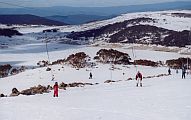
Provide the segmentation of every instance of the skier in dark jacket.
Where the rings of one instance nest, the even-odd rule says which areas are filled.
[[[58,97],[58,83],[56,81],[55,84],[53,88],[54,88],[54,97]]]
[[[90,79],[92,79],[92,73],[90,71],[89,78]]]
[[[171,71],[169,67],[168,72],[168,74],[171,75]]]
[[[182,79],[185,79],[186,69],[184,66],[182,69]]]
[[[176,69],[176,73],[178,74],[178,69]]]
[[[138,87],[139,82],[141,87],[142,87],[142,75],[138,70],[138,73],[136,75],[137,85],[136,86]]]

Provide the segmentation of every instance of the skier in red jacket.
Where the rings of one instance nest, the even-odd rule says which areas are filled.
[[[53,88],[54,88],[54,97],[58,97],[58,83],[56,81],[55,84]]]
[[[137,76],[136,74],[137,85],[136,86],[138,87],[139,82],[141,87],[142,87],[142,75],[138,70]]]

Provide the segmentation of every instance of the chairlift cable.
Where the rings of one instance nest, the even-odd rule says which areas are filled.
[[[46,45],[46,51],[48,59],[48,66],[50,64],[51,65],[50,61],[49,50],[48,52],[48,47],[47,42],[49,41],[45,41]],[[54,80],[54,75],[52,70],[52,66],[50,69],[52,77],[52,80]]]
[[[134,48],[134,42],[133,40],[132,47],[132,52],[134,61],[134,65],[136,69],[136,74],[138,72],[136,62],[135,63],[136,54]]]

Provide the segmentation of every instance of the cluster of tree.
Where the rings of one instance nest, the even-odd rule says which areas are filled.
[[[189,36],[189,32],[188,30],[180,31],[181,32],[177,31],[170,30],[163,28],[158,27],[149,25],[140,25],[140,22],[146,22],[155,23],[156,21],[155,19],[147,18],[142,17],[144,18],[139,18],[127,20],[122,22],[118,22],[113,24],[109,24],[105,26],[95,29],[93,29],[85,31],[76,32],[72,32],[65,37],[75,40],[87,40],[91,38],[95,39],[99,39],[106,40],[106,42],[115,43],[120,43],[118,42],[125,43],[130,43],[149,44],[154,44],[168,46],[174,46],[183,47],[187,45],[191,44],[188,38]]]
[[[47,87],[40,85],[36,86],[35,86],[28,89],[23,90],[20,92],[17,88],[13,88],[12,90],[12,94],[11,92],[10,96],[17,96],[21,94],[24,95],[32,95],[39,94],[48,93],[49,92],[49,88],[51,87],[47,86]]]
[[[66,64],[67,63],[71,65],[75,68],[83,68],[87,65],[87,61],[91,58],[83,52],[79,52],[79,53],[69,55],[66,60]]]
[[[47,29],[42,31],[44,32],[42,33],[51,32],[58,32],[58,29]]]
[[[0,65],[0,77],[7,77],[9,73],[10,69],[11,71],[12,66],[10,64],[6,64],[4,65]]]
[[[111,36],[110,37],[109,43],[110,42],[114,43],[123,42],[125,39],[125,43],[134,43],[149,44],[147,43],[152,44],[161,44],[161,42],[163,38],[162,36],[170,34],[172,31],[173,33],[173,31],[162,28],[154,27],[156,26],[144,25],[134,25],[136,26],[127,27],[127,28],[116,33]]]
[[[10,73],[12,75],[19,74],[17,73],[23,72],[27,69],[26,68],[25,66],[21,66],[20,68],[13,68]]]
[[[40,61],[36,64],[39,65],[37,66],[44,67],[49,65],[49,62],[44,60]]]
[[[6,65],[0,65],[0,77],[6,77],[10,74],[13,75],[17,74],[26,70],[26,68],[27,67],[23,66],[16,68],[12,68],[14,67],[9,64],[4,64]]]
[[[172,16],[175,16],[187,18],[191,18],[191,14],[187,13],[171,13]]]
[[[98,55],[94,57],[94,59],[100,61],[98,62],[107,63],[111,63],[109,62],[116,64],[130,64],[130,60],[131,60],[130,56],[126,53],[121,52],[116,50],[110,49],[109,50],[105,49],[101,49],[95,54]]]
[[[180,69],[184,66],[182,65],[187,65],[187,63],[190,67],[191,65],[191,59],[189,58],[180,58],[176,59],[166,60],[166,63],[169,67],[177,69]]]
[[[66,61],[65,59],[60,59],[51,63],[53,64],[52,65],[60,64],[64,64]]]
[[[109,42],[116,43],[120,42],[131,43],[149,44],[157,44],[167,46],[174,46],[183,47],[186,45],[191,44],[188,38],[189,36],[189,32],[190,31],[186,30],[179,32],[162,28],[154,26],[146,25],[136,25],[127,28],[116,33],[111,36],[110,37]]]
[[[62,82],[59,86],[60,89],[66,89],[68,87],[82,87],[86,85],[95,85],[91,83],[88,83],[76,82],[65,84],[67,83]]]
[[[11,37],[15,35],[23,35],[21,33],[16,30],[12,29],[5,28],[7,29],[0,28],[0,36],[6,36]]]
[[[132,19],[121,22],[118,22],[113,24],[109,24],[105,26],[95,29],[87,30],[88,31],[72,32],[71,34],[67,35],[67,39],[68,38],[75,40],[79,40],[83,38],[87,39],[88,41],[88,38],[93,37],[95,39],[96,37],[100,37],[106,34],[111,34],[117,31],[120,31],[124,29],[129,25],[133,25],[138,24],[141,22],[155,22],[155,20],[151,18],[146,18],[142,17],[140,18]]]
[[[189,38],[189,31],[187,30],[183,30],[185,31],[177,32],[175,31],[170,33],[169,35],[165,37],[163,42],[161,42],[161,45],[172,46],[185,47],[185,45],[190,45],[191,43],[188,38]]]
[[[149,60],[145,60],[139,59],[141,60],[134,60],[134,64],[136,65],[140,65],[147,66],[157,67],[159,64],[160,63]]]

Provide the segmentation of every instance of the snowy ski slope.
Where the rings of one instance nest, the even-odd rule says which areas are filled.
[[[130,77],[135,77],[136,71],[135,66],[129,65],[125,66],[117,65],[115,67],[120,68],[113,71],[108,70],[112,66],[110,65],[97,64],[97,68],[86,68],[78,70],[65,65],[63,70],[61,65],[57,65],[53,66],[55,78],[57,78],[52,82],[50,72],[45,71],[46,68],[31,69],[19,74],[0,79],[0,91],[5,94],[9,95],[13,87],[17,87],[19,91],[39,84],[44,85],[52,85],[56,81],[60,83],[63,82],[67,83],[78,82],[100,83],[97,85],[87,86],[80,88],[69,88],[66,90],[59,90],[59,98],[52,98],[53,92],[41,95],[12,97],[0,98],[0,116],[1,120],[45,120],[50,120],[54,119],[61,120],[65,119],[68,120],[117,120],[122,120],[126,119],[141,120],[187,120],[191,119],[190,110],[191,112],[191,86],[190,88],[191,80],[191,75],[186,76],[186,79],[182,80],[181,77],[181,70],[177,75],[173,69],[172,72],[173,75],[164,77],[148,79],[143,79],[143,88],[135,87],[136,81],[124,81]],[[37,61],[44,59],[48,59],[42,46],[38,44],[33,44],[31,45],[23,45],[0,51],[0,63],[4,62],[11,63],[15,65],[22,65],[35,66]],[[78,46],[52,44],[50,50],[51,61],[66,57],[71,53],[84,52],[92,57],[96,54],[97,51],[103,47]],[[148,59],[156,61],[181,57],[185,57],[187,56],[175,53],[145,50],[136,50],[136,58]],[[152,67],[138,66],[137,69],[142,72],[144,76],[155,75],[165,73],[166,75],[168,68],[166,67]],[[113,48],[121,51],[129,53],[132,58],[132,53],[131,49],[126,49],[121,47],[119,48]],[[104,81],[109,79],[116,80],[122,80],[121,82],[105,84]],[[90,70],[93,74],[93,80],[88,79]],[[62,69],[59,72],[58,69]]]
[[[84,68],[77,70],[66,65],[62,69],[62,65],[53,65],[52,67],[55,78],[55,81],[51,81],[51,72],[46,71],[46,67],[31,69],[33,67],[37,66],[37,62],[41,60],[47,60],[47,57],[45,43],[42,43],[41,38],[39,41],[34,38],[37,36],[31,37],[34,33],[42,32],[42,30],[47,29],[58,28],[62,32],[66,32],[86,30],[100,27],[105,25],[139,17],[147,17],[159,20],[155,23],[140,23],[143,24],[150,24],[156,26],[178,31],[185,30],[189,30],[191,26],[191,18],[175,17],[170,15],[170,13],[186,13],[191,14],[191,11],[185,10],[180,11],[170,11],[148,12],[124,14],[115,18],[107,20],[94,22],[76,26],[61,26],[57,27],[43,26],[15,26],[17,30],[23,33],[27,33],[26,36],[19,38],[18,36],[19,41],[13,41],[15,37],[9,38],[1,37],[1,41],[7,40],[8,48],[0,49],[0,64],[10,64],[15,67],[23,65],[29,67],[26,71],[18,74],[3,78],[0,78],[0,92],[6,95],[10,95],[12,88],[16,87],[20,91],[40,84],[45,86],[52,85],[56,82],[60,83],[63,82],[67,83],[78,82],[98,83],[97,85],[74,88],[67,88],[67,90],[59,90],[59,97],[54,99],[52,90],[50,93],[31,96],[26,96],[20,95],[16,97],[8,97],[0,98],[0,120],[190,120],[191,118],[191,74],[187,75],[185,80],[181,78],[181,69],[178,74],[172,68],[172,75],[167,76],[143,79],[143,87],[135,87],[136,83],[136,80],[127,81],[128,78],[135,78],[136,73],[138,70],[142,73],[144,77],[162,74],[167,74],[168,67],[163,66],[161,67],[136,66],[132,65],[115,65],[115,69],[111,71],[111,65],[98,63],[95,68]],[[189,50],[186,48],[180,48],[172,47],[167,49],[177,49],[177,52],[165,52],[163,50],[153,51],[163,46],[146,46],[149,48],[144,48],[144,46],[132,44],[121,45],[121,44],[113,46],[105,43],[100,42],[99,45],[72,45],[60,44],[56,42],[50,42],[48,45],[50,61],[55,61],[59,59],[63,59],[74,53],[80,52],[84,52],[92,58],[91,61],[94,61],[93,58],[100,49],[104,48],[108,49],[112,48],[129,54],[132,59],[145,59],[155,61],[160,61],[164,62],[169,59],[176,59],[180,57],[191,57],[190,52],[185,55],[178,53]],[[103,83],[107,80],[119,80],[119,82],[111,83]],[[93,79],[88,79],[90,71],[93,75]],[[132,46],[136,46],[133,55]],[[2,28],[7,28],[7,26],[1,25]],[[165,18],[167,22],[163,22]]]

